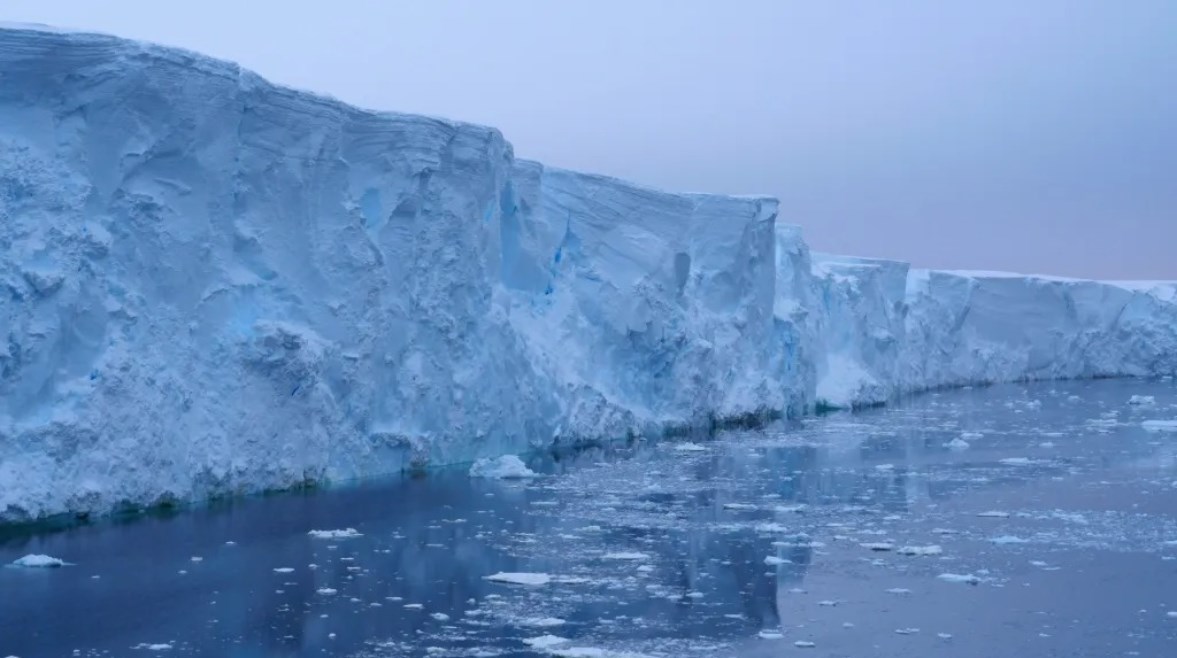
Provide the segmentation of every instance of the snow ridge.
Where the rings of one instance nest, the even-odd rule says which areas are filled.
[[[331,99],[273,85],[238,66],[188,52],[104,36],[25,26],[0,27],[0,409],[0,522],[294,486],[304,482],[368,477],[582,441],[646,434],[728,418],[811,411],[818,402],[835,406],[885,401],[899,393],[935,386],[1029,378],[1177,373],[1177,286],[1164,283],[1115,284],[912,270],[904,263],[809,254],[798,228],[777,223],[774,198],[665,193],[605,177],[555,169],[515,158],[510,144],[493,128],[424,117],[361,110]]]

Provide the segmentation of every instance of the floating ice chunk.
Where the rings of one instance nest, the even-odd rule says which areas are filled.
[[[879,464],[874,466],[875,469],[881,471],[889,471],[894,470],[895,466],[892,464],[887,463],[885,464]]]
[[[1170,433],[1177,433],[1177,420],[1151,420],[1142,422],[1142,427],[1149,432],[1159,433],[1163,432]]]
[[[989,540],[993,543],[999,545],[1018,544],[1024,544],[1029,543],[1029,540],[1019,537],[1011,535],[1001,535],[1003,536],[994,537]]]
[[[900,629],[895,629],[895,634],[906,635],[918,634],[921,630],[917,628],[902,628]]]
[[[674,450],[682,452],[699,452],[706,451],[708,447],[691,442],[675,444]]]
[[[929,545],[925,546],[904,546],[897,549],[897,553],[910,556],[930,556],[939,555],[943,553],[942,547],[938,545]]]
[[[549,634],[531,638],[522,639],[523,643],[535,649],[544,650],[553,647],[571,642],[569,639]]]
[[[1064,521],[1081,525],[1086,525],[1089,523],[1085,516],[1079,513],[1071,512],[1067,512],[1059,510],[1056,510],[1049,515],[1053,517]]]
[[[1129,405],[1138,406],[1150,406],[1155,404],[1155,396],[1137,395],[1132,395],[1128,402]]]
[[[644,654],[629,652],[618,652],[592,647],[577,647],[563,648],[558,647],[550,649],[551,655],[561,658],[651,658]]]
[[[952,638],[952,634],[940,632],[941,633],[937,633],[937,637],[943,640],[948,640]]]
[[[911,590],[907,588],[897,588],[899,587],[886,590],[887,593],[899,595],[906,595],[911,594]]]
[[[1009,512],[995,510],[979,512],[976,516],[986,518],[1007,518],[1010,516]]]
[[[316,590],[317,594],[325,596],[332,596],[338,593],[337,589],[327,587],[323,587]]]
[[[1020,466],[1031,465],[1035,463],[1034,460],[1024,457],[1001,458],[1000,463],[1007,465]]]
[[[807,510],[808,506],[804,504],[796,504],[798,505],[778,506],[774,507],[774,512],[779,513],[791,513],[795,514],[799,513],[803,513]]]
[[[894,549],[894,545],[890,543],[880,542],[875,542],[871,543],[862,543],[860,546],[869,550],[879,552],[891,551]]]
[[[288,567],[280,567],[272,569],[276,573],[285,574],[294,572],[294,568]]]
[[[173,646],[168,643],[141,643],[130,648],[135,650],[160,651],[165,651],[172,650]]]
[[[541,618],[527,618],[519,621],[518,625],[526,627],[543,628],[547,628],[559,626],[566,624],[566,620],[560,618],[550,617],[545,617]]]
[[[979,432],[962,432],[960,438],[964,440],[974,440],[983,438],[985,436]]]
[[[758,509],[756,505],[752,504],[740,503],[727,503],[722,506],[726,509],[733,510],[754,510]]]
[[[794,646],[800,648],[816,648],[816,643],[809,641],[799,640],[794,642]]]
[[[70,564],[60,559],[42,554],[28,554],[12,562],[12,566],[28,568],[56,568],[66,566]]]
[[[962,451],[970,449],[970,444],[962,438],[958,437],[944,444],[945,447],[955,451]]]
[[[791,561],[787,559],[782,558],[775,556],[769,556],[764,559],[764,563],[769,566],[776,566],[784,564],[791,563]]]
[[[947,582],[954,583],[965,583],[973,585],[980,584],[981,580],[978,576],[971,574],[944,573],[937,576],[937,579]]]
[[[471,467],[469,473],[471,477],[476,477],[498,479],[524,479],[537,477],[540,475],[528,468],[520,458],[514,455],[506,455],[496,458],[485,458],[477,460]]]
[[[602,559],[609,560],[646,560],[650,557],[648,554],[640,552],[612,552],[602,555]]]
[[[349,528],[333,530],[312,530],[308,532],[309,536],[316,539],[331,539],[335,540],[361,537],[363,533],[360,533],[353,528]]]
[[[839,605],[839,602],[835,600],[823,600],[818,602],[818,605],[824,607],[835,607]]]
[[[551,575],[544,573],[512,572],[502,572],[483,577],[484,579],[493,582],[507,584],[513,584],[531,586],[543,586],[549,584],[552,580]]]
[[[762,630],[757,634],[761,639],[772,640],[779,640],[783,638],[783,634],[781,632],[773,630]]]
[[[417,603],[409,603],[402,606],[405,609],[416,610],[420,610],[424,608],[423,604]]]
[[[437,612],[430,615],[433,619],[442,622],[448,621],[450,619],[449,615],[441,612]]]

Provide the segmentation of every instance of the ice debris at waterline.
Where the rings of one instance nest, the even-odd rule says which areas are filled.
[[[12,562],[10,566],[22,568],[57,568],[69,565],[70,564],[58,558],[40,554],[28,554]]]
[[[606,177],[562,170],[515,158],[510,144],[493,128],[409,115],[369,111],[270,83],[236,65],[187,52],[110,37],[31,27],[0,27],[0,279],[6,292],[0,310],[0,522],[383,475],[439,464],[713,424],[716,419],[749,418],[884,401],[904,392],[981,382],[1068,377],[1177,375],[1177,284],[1109,283],[995,273],[912,270],[901,262],[811,254],[797,227],[778,222],[775,198],[665,193]]]
[[[514,455],[505,455],[497,458],[485,458],[477,460],[472,466],[469,473],[472,477],[507,479],[522,479],[538,477],[537,473],[528,468],[521,459]]]

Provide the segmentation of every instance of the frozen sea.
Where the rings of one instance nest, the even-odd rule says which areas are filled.
[[[1177,383],[1157,381],[1107,380],[998,386],[926,394],[889,407],[719,434],[595,449],[527,460],[542,477],[518,481],[474,479],[459,470],[356,486],[261,497],[64,529],[0,529],[0,564],[41,553],[69,563],[59,568],[0,568],[0,656],[515,656],[635,657],[640,656],[1177,656],[1177,433],[1161,421],[1177,419]]]

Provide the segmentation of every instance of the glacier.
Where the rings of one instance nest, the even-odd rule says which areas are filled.
[[[781,221],[773,198],[673,193],[522,160],[496,129],[433,118],[363,110],[321,96],[277,86],[235,65],[181,50],[99,35],[29,26],[2,26],[0,35],[0,522],[15,522],[362,478],[586,442],[644,436],[725,422],[874,404],[931,388],[1029,379],[1177,375],[1177,283],[1102,282],[997,273],[918,270],[903,262],[812,253],[798,228]]]

